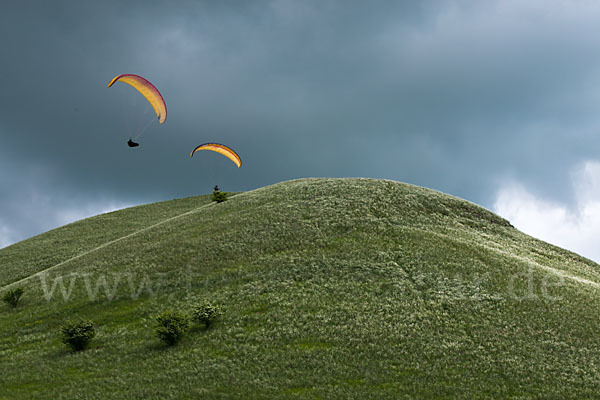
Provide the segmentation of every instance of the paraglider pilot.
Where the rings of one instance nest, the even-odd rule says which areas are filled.
[[[129,147],[135,147],[139,146],[139,143],[134,142],[131,138],[130,138],[127,143]]]

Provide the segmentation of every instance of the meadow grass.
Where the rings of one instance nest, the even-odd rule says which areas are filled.
[[[592,398],[600,392],[598,321],[600,271],[596,263],[532,238],[514,229],[509,222],[474,204],[435,191],[390,181],[367,179],[301,179],[238,194],[220,205],[203,196],[136,207],[83,220],[0,250],[0,283],[4,286],[108,242],[207,204],[199,211],[133,235],[21,283],[26,292],[18,309],[0,308],[0,399],[37,398],[148,398],[288,398],[292,399],[369,398],[491,398]],[[171,308],[191,313],[197,304],[219,304],[222,313],[210,330],[193,327],[175,347],[163,346],[153,331],[156,314]],[[64,321],[76,318],[93,320],[98,334],[87,350],[75,354],[60,343],[59,330]]]

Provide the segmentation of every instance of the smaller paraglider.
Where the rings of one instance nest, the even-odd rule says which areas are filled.
[[[206,143],[198,146],[191,152],[190,157],[193,157],[197,151],[205,150],[209,150],[214,151],[227,157],[236,164],[239,169],[242,163],[241,159],[237,153],[232,149],[224,145],[216,143]]]
[[[140,144],[135,142],[130,138],[127,143],[129,147],[138,147],[139,145]]]

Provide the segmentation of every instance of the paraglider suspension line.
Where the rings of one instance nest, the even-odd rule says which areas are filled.
[[[148,128],[152,123],[154,119],[155,118],[153,118],[148,121],[148,122],[139,132],[134,138],[134,140],[138,139]]]

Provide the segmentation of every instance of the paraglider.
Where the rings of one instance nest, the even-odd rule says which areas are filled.
[[[167,117],[167,111],[166,104],[161,94],[155,86],[143,77],[133,74],[121,74],[112,79],[109,83],[107,87],[111,87],[115,82],[122,82],[128,84],[136,89],[139,93],[143,95],[144,97],[152,107],[158,119],[159,124],[163,124]],[[140,145],[137,143],[130,138],[130,139],[127,143],[129,147],[136,147]],[[137,139],[145,130],[149,125],[149,124],[137,134],[134,139]]]
[[[197,151],[205,150],[209,150],[214,151],[223,155],[227,157],[236,164],[239,169],[242,163],[241,159],[237,153],[232,149],[224,145],[216,143],[206,143],[198,146],[191,152],[190,157],[193,157]]]
[[[146,79],[138,75],[132,74],[121,74],[111,80],[107,87],[111,87],[116,82],[121,82],[129,84],[137,90],[143,95],[153,108],[158,118],[160,124],[164,123],[167,117],[167,113],[166,104],[162,96],[156,87]]]

